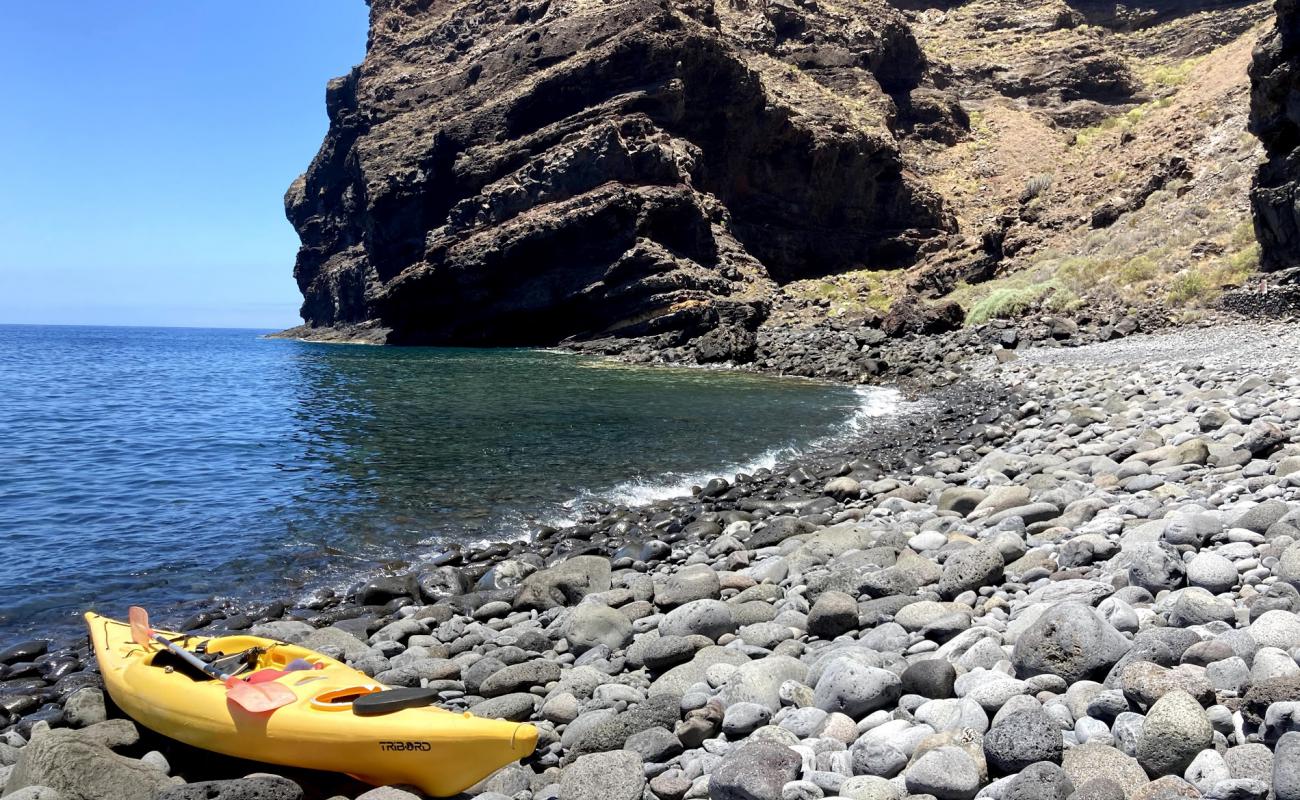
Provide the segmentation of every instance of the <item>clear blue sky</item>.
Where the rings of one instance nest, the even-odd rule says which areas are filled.
[[[291,275],[298,239],[283,215],[282,193],[313,157],[327,128],[323,91],[328,78],[342,74],[363,58],[368,14],[364,0],[45,0],[6,4],[0,11],[0,70],[6,85],[0,119],[0,323],[76,323],[280,328],[298,324],[299,295]]]

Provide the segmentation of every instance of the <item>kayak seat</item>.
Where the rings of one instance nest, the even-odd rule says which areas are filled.
[[[422,688],[401,688],[375,692],[356,698],[352,704],[353,713],[358,716],[377,716],[396,712],[404,709],[422,707],[433,704],[437,697],[437,690]]]
[[[210,681],[214,679],[169,650],[160,650],[153,657],[150,665],[157,668],[163,668],[184,676],[195,682]]]
[[[252,649],[228,655],[209,654],[205,652],[195,652],[201,659],[213,665],[221,672],[231,675],[238,675],[256,665],[258,657],[263,651],[259,648]],[[214,680],[214,678],[196,667],[170,650],[159,650],[150,662],[153,667],[168,668],[197,682]]]

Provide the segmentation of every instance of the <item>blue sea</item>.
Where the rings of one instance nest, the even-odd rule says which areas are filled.
[[[637,503],[682,494],[709,477],[762,467],[861,432],[872,416],[891,412],[889,393],[713,370],[628,367],[600,359],[546,351],[366,347],[267,339],[256,330],[35,326],[0,326],[0,642],[22,635],[75,633],[79,613],[90,608],[120,615],[130,603],[165,609],[212,598],[295,598],[321,586],[344,588],[362,574],[430,558],[444,543],[525,538],[536,525],[569,522],[592,502]]]

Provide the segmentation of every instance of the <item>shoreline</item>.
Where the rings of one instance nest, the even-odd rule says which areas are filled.
[[[389,574],[365,567],[348,571],[347,576],[337,574],[314,579],[292,595],[276,597],[274,592],[261,593],[256,596],[221,595],[187,600],[153,609],[157,618],[178,621],[206,614],[240,615],[275,606],[292,607],[323,591],[340,597],[366,580]],[[857,448],[870,441],[870,436],[840,433],[819,436],[799,444],[795,452],[785,452],[791,448],[775,444],[743,464],[724,464],[700,474],[699,485],[714,477],[731,478],[734,473],[776,454],[775,467],[789,470],[811,456],[826,459],[845,458],[847,450]],[[600,494],[587,486],[571,498],[573,515],[587,514],[592,507],[604,506],[642,508],[657,502],[690,499],[690,487],[682,480],[682,490],[638,501],[621,501],[615,494],[640,480],[635,475],[625,475],[613,481]],[[577,521],[556,521],[552,512],[526,515],[515,535],[446,542],[451,548],[478,551],[503,545],[527,545],[539,529],[572,527]],[[718,372],[744,372],[728,365],[646,364],[551,347],[544,352],[584,359],[613,368],[627,368],[671,372],[679,370]],[[854,385],[818,377],[767,374],[761,377],[777,381],[792,381],[874,392],[900,391],[899,404],[903,406],[916,402],[917,393],[903,394],[897,387]],[[81,640],[79,614],[86,608],[76,608],[47,639],[56,645],[67,645]],[[408,568],[419,568],[442,553],[441,544],[429,544],[413,549]],[[31,635],[40,635],[29,631],[12,631],[0,636],[0,650]],[[853,425],[863,414],[865,406],[860,404],[843,421],[846,426]],[[95,608],[104,613],[114,612],[113,608]],[[655,481],[646,480],[652,486],[660,486]],[[891,412],[885,419],[899,415]]]
[[[1300,338],[1282,325],[1244,325],[1145,336],[1120,345],[1032,349],[1002,366],[989,355],[970,365],[969,379],[935,391],[935,406],[872,433],[873,453],[844,452],[733,482],[712,481],[696,496],[610,510],[526,544],[499,544],[438,559],[430,576],[370,580],[358,595],[226,622],[340,655],[349,649],[384,682],[429,682],[393,663],[438,665],[444,706],[535,723],[544,729],[537,756],[488,780],[485,790],[543,800],[565,797],[565,774],[613,753],[633,753],[607,772],[664,800],[732,796],[728,777],[746,769],[765,776],[774,800],[832,795],[888,800],[927,794],[1001,799],[1017,779],[1002,763],[1008,709],[1043,720],[1060,740],[1039,773],[1080,783],[1120,780],[1125,793],[1187,786],[1186,796],[1215,798],[1213,786],[1162,765],[1157,741],[1143,746],[1142,719],[1154,727],[1174,686],[1187,687],[1196,709],[1179,712],[1223,739],[1219,758],[1239,748],[1291,746],[1265,712],[1284,698],[1268,688],[1300,672],[1293,659],[1255,675],[1261,647],[1300,648],[1300,596],[1283,590],[1300,579],[1286,571],[1300,523],[1300,405],[1292,401]],[[1091,653],[1033,664],[1018,640],[1049,635],[1035,621],[1058,607],[1113,652],[1094,665]],[[563,563],[595,579],[586,600],[555,595]],[[150,738],[183,776],[199,777],[198,752]],[[19,733],[64,714],[56,701],[17,723]],[[327,797],[333,777],[291,773],[315,797]],[[901,763],[879,764],[876,743],[907,742]],[[485,690],[494,673],[520,675],[509,691]],[[1274,780],[1270,772],[1245,778],[1247,795]],[[1217,676],[1237,659],[1245,670],[1228,685]],[[920,677],[937,658],[951,675]],[[969,768],[975,784],[949,785]],[[536,665],[560,664],[558,681]]]
[[[803,443],[799,450],[782,458],[779,454],[788,448],[773,446],[750,461],[765,461],[770,454],[777,453],[773,466],[754,469],[760,480],[773,481],[798,469],[850,460],[866,447],[905,453],[910,448],[902,440],[916,420],[937,410],[916,405],[925,402],[926,392],[906,392],[899,387],[852,385],[823,378],[789,375],[766,375],[773,380],[791,380],[871,391],[899,391],[900,411],[869,418],[882,424],[870,430],[850,435],[830,434]],[[686,486],[681,491],[640,501],[622,502],[613,497],[583,490],[573,498],[572,521],[548,521],[542,514],[530,515],[527,527],[514,537],[470,540],[420,546],[405,567],[418,570],[450,553],[463,552],[465,562],[479,562],[477,555],[505,547],[516,549],[533,545],[539,532],[564,532],[611,514],[597,511],[603,507],[616,513],[641,512],[654,506],[700,503]],[[292,596],[222,596],[182,601],[172,606],[152,609],[156,620],[184,621],[204,617],[241,617],[268,608],[292,608],[325,600],[334,603],[350,595],[350,590],[392,573],[362,568],[347,578],[326,578],[317,585],[304,587]],[[734,367],[714,365],[644,364],[564,350],[555,351],[562,354],[608,361],[611,365],[658,370],[700,369],[727,372],[736,371]],[[730,480],[747,465],[723,465],[695,484],[702,485],[715,478]],[[79,634],[48,637],[56,649],[80,642],[85,637]],[[626,476],[608,486],[609,495],[637,481],[636,476]],[[21,640],[23,633],[0,639],[0,650]],[[865,407],[860,405],[843,422],[853,426]],[[109,614],[115,609],[94,609]]]

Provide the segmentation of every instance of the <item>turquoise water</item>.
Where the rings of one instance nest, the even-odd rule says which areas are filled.
[[[0,635],[52,628],[68,630],[86,607],[118,613],[130,602],[164,607],[209,597],[295,597],[320,584],[342,587],[361,572],[434,554],[440,542],[524,537],[537,523],[569,520],[591,501],[636,502],[683,493],[710,476],[770,464],[794,451],[859,431],[867,415],[889,411],[890,398],[842,387],[715,371],[632,368],[563,353],[322,345],[260,338],[261,331],[0,325]]]

